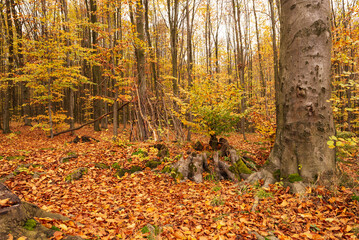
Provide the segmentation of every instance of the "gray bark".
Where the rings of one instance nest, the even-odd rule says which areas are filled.
[[[278,91],[278,107],[277,130],[275,145],[269,160],[280,168],[282,177],[297,173],[302,177],[304,182],[316,181],[320,177],[328,178],[335,172],[335,151],[327,147],[327,141],[335,132],[331,106],[329,102],[331,91],[330,85],[331,51],[330,6],[330,0],[317,1],[305,0],[289,0],[281,2],[281,36],[280,59],[280,75]]]

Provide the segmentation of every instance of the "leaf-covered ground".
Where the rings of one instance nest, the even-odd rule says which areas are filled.
[[[353,189],[338,186],[337,190],[329,191],[323,188],[311,188],[303,195],[293,195],[279,184],[264,189],[259,185],[240,187],[229,181],[214,181],[207,180],[200,185],[189,181],[181,182],[159,171],[153,171],[148,168],[139,173],[127,174],[121,178],[114,176],[116,168],[103,169],[96,167],[96,163],[102,163],[111,166],[115,163],[128,168],[134,165],[143,165],[146,159],[156,158],[155,153],[151,147],[152,143],[129,143],[125,139],[115,144],[111,142],[111,132],[94,133],[90,128],[75,132],[79,135],[89,135],[100,141],[88,143],[70,143],[75,138],[65,134],[50,140],[43,132],[37,130],[31,131],[24,127],[13,127],[14,133],[7,135],[0,134],[0,179],[18,169],[16,176],[6,181],[6,185],[23,200],[36,204],[45,210],[60,213],[71,218],[72,221],[63,222],[46,219],[37,219],[46,226],[58,229],[57,239],[61,239],[61,233],[81,236],[88,239],[157,239],[257,239],[255,232],[263,236],[274,235],[280,239],[357,239],[359,232],[359,203]],[[234,135],[227,138],[231,144],[259,163],[263,163],[270,152],[268,144],[253,134],[248,136],[249,141],[243,141],[241,136]],[[193,150],[189,143],[181,143],[167,142],[170,149],[170,158],[156,169],[159,170],[178,155]],[[66,182],[65,177],[79,167],[88,167],[88,172],[80,180]],[[358,160],[353,159],[350,163],[342,164],[353,178],[358,178]],[[148,158],[132,154],[140,148],[145,149],[149,152]],[[74,154],[79,156],[63,163],[62,158]],[[33,164],[25,168],[18,168],[22,164]],[[197,137],[204,142],[209,140],[205,138]],[[260,201],[255,201],[256,195]]]

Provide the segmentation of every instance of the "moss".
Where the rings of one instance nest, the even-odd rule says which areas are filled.
[[[52,226],[50,229],[57,231],[59,231],[61,230],[57,227],[56,226]]]
[[[291,183],[298,182],[303,180],[301,176],[297,173],[293,174],[290,174],[288,177],[288,181]]]
[[[180,155],[176,155],[174,158],[174,161],[180,160],[182,158],[183,154],[178,154]]]
[[[134,165],[136,166],[132,166],[130,170],[130,173],[139,172],[137,171],[142,171],[142,168],[140,166]]]
[[[21,156],[10,156],[6,157],[6,160],[10,160],[8,161],[15,160],[21,160],[25,159],[25,156],[19,155]]]
[[[148,155],[147,151],[145,149],[139,148],[138,150],[132,153],[132,157],[133,156],[137,155],[141,157],[147,157]]]
[[[281,173],[280,169],[278,169],[273,173],[273,177],[278,181],[280,180]]]
[[[256,195],[259,199],[270,198],[268,197],[273,197],[273,194],[270,192],[268,192],[262,188],[259,188],[257,192],[256,191]]]
[[[121,167],[122,166],[118,163],[116,162],[112,164],[111,167],[115,169],[120,169]]]
[[[153,169],[160,165],[161,163],[161,161],[160,161],[150,160],[152,161],[148,161],[145,165],[145,166],[150,168]]]
[[[354,194],[352,197],[353,202],[354,201],[358,201],[359,203],[359,196],[358,196]]]
[[[71,182],[71,181],[80,179],[80,178],[88,172],[88,168],[82,167],[80,168],[79,168],[65,177],[65,181],[67,182]]]
[[[120,178],[124,176],[127,171],[128,174],[128,170],[126,169],[121,168],[119,169],[118,169],[114,175],[116,177],[120,177]]]
[[[24,226],[22,227],[30,231],[33,231],[37,224],[36,220],[32,219],[30,219],[26,221]]]
[[[180,179],[180,180],[184,179],[183,174],[179,172],[177,168],[173,168],[169,166],[165,166],[161,171],[162,173],[166,173],[170,174],[171,177],[175,179]]]
[[[212,181],[216,179],[215,175],[211,174],[208,174],[204,176],[204,180]]]
[[[116,177],[120,177],[120,178],[124,176],[126,173],[131,174],[135,172],[142,171],[142,168],[139,166],[132,166],[130,169],[120,168],[117,170],[114,176]]]
[[[170,173],[172,170],[173,169],[169,166],[165,166],[161,171],[163,173]]]
[[[245,164],[242,160],[238,160],[235,164],[230,167],[229,168],[230,171],[234,173],[237,177],[239,179],[240,179],[240,175],[241,173],[246,174],[251,174],[252,172]]]
[[[111,167],[103,163],[95,163],[95,167],[101,169],[108,169]]]

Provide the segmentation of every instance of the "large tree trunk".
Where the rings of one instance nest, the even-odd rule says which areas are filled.
[[[315,181],[320,177],[328,179],[335,172],[335,151],[327,147],[327,140],[335,133],[331,105],[329,101],[331,93],[330,85],[331,51],[330,6],[330,0],[317,1],[305,0],[289,0],[281,2],[281,36],[280,59],[280,75],[278,93],[278,107],[277,132],[275,144],[270,156],[270,161],[280,167],[282,177],[285,178],[292,174],[299,174],[305,183]]]

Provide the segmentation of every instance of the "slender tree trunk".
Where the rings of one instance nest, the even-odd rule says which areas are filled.
[[[276,103],[278,103],[279,81],[279,69],[277,41],[276,29],[275,12],[274,14],[273,0],[269,0],[270,10],[271,21],[272,29],[272,41],[273,53],[274,69],[274,73],[275,91],[275,95]],[[276,116],[278,116],[278,111],[277,111],[279,108],[280,107],[276,106]]]
[[[255,20],[255,24],[257,43],[258,58],[259,64],[260,78],[261,92],[261,97],[266,97],[266,85],[264,77],[263,69],[262,64],[262,57],[260,40],[257,16],[257,13],[255,7],[255,0],[253,0],[253,11]]]
[[[271,151],[270,161],[280,167],[282,177],[285,178],[292,174],[299,174],[305,182],[312,182],[320,178],[326,183],[335,172],[335,151],[327,147],[327,142],[335,133],[332,110],[329,100],[331,96],[330,76],[331,64],[331,39],[330,16],[330,0],[324,0],[317,3],[310,0],[290,0],[281,2],[281,36],[280,59],[280,71],[278,99],[278,105],[277,131],[274,149]]]
[[[14,45],[13,24],[12,19],[13,17],[11,11],[11,4],[10,0],[6,0],[5,2],[6,8],[7,32],[7,44],[9,53],[8,54],[8,76],[10,79],[13,75],[14,67]],[[5,96],[3,108],[3,133],[9,133],[11,132],[10,127],[10,98],[12,90],[12,82],[13,81],[9,80],[6,82],[5,95]]]
[[[145,106],[146,102],[146,94],[147,88],[145,70],[145,51],[144,46],[145,40],[144,17],[144,10],[143,5],[141,0],[137,0],[136,3],[135,19],[134,20],[132,6],[130,3],[130,9],[131,21],[136,27],[137,37],[141,44],[135,44],[135,52],[137,63],[137,67],[138,89],[137,93],[138,101],[138,113],[137,111],[138,121],[139,135],[142,140],[147,140],[149,137],[148,130],[146,124],[147,119],[147,115]]]
[[[187,0],[186,3],[186,14],[187,34],[187,66],[188,88],[190,89],[192,86],[192,71],[193,67],[192,40],[192,27],[190,19],[189,2],[191,0]],[[191,141],[191,127],[188,127],[187,141]],[[188,115],[189,121],[191,122],[193,117],[191,111]],[[193,5],[195,4],[194,2]]]
[[[177,60],[178,54],[177,44],[178,42],[178,35],[177,31],[178,27],[178,14],[179,2],[178,0],[174,0],[173,6],[171,6],[171,0],[167,0],[167,4],[168,18],[170,29],[170,38],[171,52],[172,74],[173,79],[172,81],[174,94],[177,95],[179,90],[178,87],[178,58]]]
[[[99,65],[96,64],[92,66],[92,76],[94,85],[93,88],[93,94],[94,98],[93,103],[93,119],[97,119],[101,114],[101,102],[98,98],[99,93],[100,95],[101,74],[101,70]],[[90,20],[92,24],[96,24],[97,22],[97,5],[96,0],[90,0]],[[98,34],[93,28],[92,33],[92,45],[93,49],[97,49],[97,42]],[[96,121],[94,124],[94,130],[97,131],[101,131],[100,125],[100,121]]]
[[[145,14],[145,29],[147,40],[148,45],[150,53],[150,61],[151,73],[153,81],[153,86],[155,93],[156,97],[158,98],[157,74],[156,65],[156,57],[155,52],[153,48],[152,42],[149,29],[149,5],[149,0],[144,0]]]

